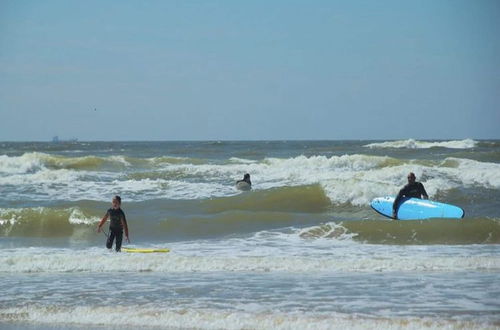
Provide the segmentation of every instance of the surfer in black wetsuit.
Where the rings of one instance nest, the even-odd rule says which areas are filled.
[[[409,183],[403,187],[399,192],[393,203],[393,214],[392,218],[397,220],[397,210],[400,202],[403,197],[409,198],[413,198],[428,199],[428,195],[422,183],[416,182],[416,178],[414,172],[410,172],[407,178]]]
[[[243,178],[242,180],[238,180],[236,183],[236,188],[242,190],[250,190],[252,184],[250,178],[250,174],[246,173]]]
[[[112,208],[110,208],[100,222],[98,226],[97,232],[100,232],[102,227],[109,217],[110,219],[109,235],[106,243],[106,247],[111,250],[113,242],[116,237],[116,243],[115,248],[117,252],[120,252],[122,243],[123,233],[125,231],[126,242],[130,243],[127,223],[125,215],[122,209],[120,208],[121,204],[121,196],[115,196],[112,201]]]
[[[249,184],[250,185],[252,184],[250,180],[250,174],[246,173],[243,178],[243,180],[239,180],[236,182],[237,184],[241,182],[245,182]]]

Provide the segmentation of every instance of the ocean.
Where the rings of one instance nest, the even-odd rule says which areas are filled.
[[[500,329],[500,140],[418,141],[413,139],[396,141],[217,141],[163,142],[0,142],[0,329],[155,329]],[[435,219],[423,221],[393,221],[378,214],[368,206],[372,198],[397,194],[410,170],[423,183],[431,199],[460,206],[466,212],[463,220]],[[141,254],[107,251],[104,234],[95,232],[97,224],[111,206],[113,195],[121,195],[132,242],[123,246],[142,248],[170,248],[170,253]],[[254,189],[245,193],[236,189],[235,181],[250,173]]]

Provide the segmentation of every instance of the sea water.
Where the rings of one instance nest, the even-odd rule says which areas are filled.
[[[466,140],[446,141],[372,141],[142,142],[0,143],[0,328],[86,329],[90,328],[247,329],[382,329],[500,328],[500,141]],[[460,206],[466,211],[464,220],[391,221],[369,208],[371,198],[397,194],[411,170],[424,185],[431,199]],[[129,226],[131,243],[124,246],[143,248],[169,248],[172,252],[152,254],[118,253],[105,249],[105,235],[94,230],[116,194],[120,195]],[[235,181],[250,173],[254,188],[247,193],[235,189]]]

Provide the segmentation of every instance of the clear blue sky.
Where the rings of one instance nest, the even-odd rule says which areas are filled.
[[[33,1],[1,0],[0,5],[0,141],[49,140],[54,136],[84,140],[208,140],[305,139],[423,139],[500,138],[500,0],[348,1],[102,1]]]

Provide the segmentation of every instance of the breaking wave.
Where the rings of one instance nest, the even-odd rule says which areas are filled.
[[[105,171],[121,171],[130,168],[155,168],[159,166],[183,164],[192,164],[199,165],[204,163],[202,159],[179,157],[167,157],[137,158],[117,155],[104,157],[92,156],[72,157],[35,152],[27,153],[20,156],[12,156],[0,155],[0,174],[28,174],[47,169],[52,170],[79,170],[94,171],[98,170]]]
[[[430,318],[401,317],[395,318],[354,316],[347,314],[329,312],[328,315],[299,315],[294,313],[245,311],[223,311],[215,309],[203,308],[193,309],[138,306],[130,306],[95,307],[81,306],[72,307],[60,306],[40,306],[16,307],[0,309],[0,322],[28,322],[34,324],[47,324],[51,327],[58,325],[63,326],[73,325],[80,326],[84,325],[91,328],[112,327],[136,328],[149,327],[184,329],[230,329],[234,330],[253,329],[319,329],[399,329],[403,328],[416,329],[427,329],[462,328],[467,329],[482,328],[495,325],[485,322],[480,322],[464,320],[438,320]]]
[[[77,231],[83,227],[97,223],[100,219],[99,217],[86,214],[80,208],[76,207],[61,209],[57,209],[42,207],[26,208],[17,209],[13,208],[5,209],[0,209],[0,232],[1,236],[10,237],[14,236],[37,237],[66,237],[74,235]]]
[[[12,201],[26,200],[49,201],[108,200],[111,195],[120,194],[127,201],[145,201],[155,199],[184,200],[200,200],[226,197],[241,209],[246,204],[256,203],[268,209],[274,208],[263,199],[276,198],[280,199],[279,205],[283,205],[289,197],[289,203],[307,211],[313,208],[324,209],[328,199],[332,205],[366,206],[374,197],[396,194],[405,183],[407,172],[415,172],[419,181],[423,182],[430,197],[441,196],[452,190],[460,188],[500,189],[500,164],[469,159],[450,157],[440,160],[407,160],[390,157],[357,154],[337,156],[300,156],[288,158],[265,158],[259,161],[233,158],[229,161],[205,162],[198,159],[161,157],[143,159],[121,156],[99,157],[64,157],[38,153],[30,153],[17,157],[0,156],[0,183],[4,188],[4,199]],[[231,197],[242,193],[234,188],[234,183],[245,172],[252,173],[253,190],[244,197]],[[300,193],[305,193],[304,200],[295,197]]]
[[[500,221],[497,219],[479,218],[481,219],[463,219],[459,220],[441,219],[436,219],[421,221],[382,221],[378,220],[344,221],[339,225],[335,223],[327,223],[319,226],[315,226],[301,230],[300,237],[307,239],[330,238],[344,237],[348,235],[355,241],[364,243],[375,244],[420,244],[424,245],[441,244],[500,244]]]
[[[215,237],[225,237],[229,235],[255,233],[282,228],[305,227],[292,235],[305,239],[316,239],[321,238],[352,241],[360,243],[379,244],[500,244],[500,220],[492,218],[467,218],[459,220],[437,219],[422,221],[348,220],[333,222],[329,221],[336,212],[318,186],[305,187],[271,190],[247,199],[241,196],[202,201],[185,201],[181,203],[166,205],[156,204],[157,215],[140,216],[154,204],[143,205],[134,210],[126,209],[130,230],[135,241],[189,239],[199,239]],[[105,212],[106,206],[97,206],[89,207],[52,208],[46,207],[12,209],[0,209],[0,236],[9,237],[71,238],[86,244],[95,244],[103,238],[95,233],[95,226]],[[373,212],[367,209],[363,216],[378,217]],[[289,197],[280,198],[281,193]],[[270,240],[283,240],[277,237]]]
[[[340,257],[336,255],[310,256],[279,255],[273,256],[238,256],[238,251],[234,251],[232,255],[187,255],[176,253],[174,249],[171,253],[151,254],[134,254],[107,252],[100,248],[86,249],[75,258],[75,250],[65,249],[31,249],[4,250],[0,257],[0,273],[86,273],[143,272],[166,273],[199,272],[255,272],[260,273],[277,272],[300,273],[339,272],[389,272],[400,271],[404,272],[425,271],[500,271],[500,256],[480,256],[472,258],[465,256],[386,256],[380,255],[377,259],[370,256],[362,257],[358,255]]]
[[[459,140],[445,141],[433,141],[435,142],[420,141],[412,139],[407,140],[390,141],[384,142],[367,144],[365,147],[372,148],[395,148],[418,149],[439,148],[462,149],[471,149],[477,146],[477,141],[470,139]]]

